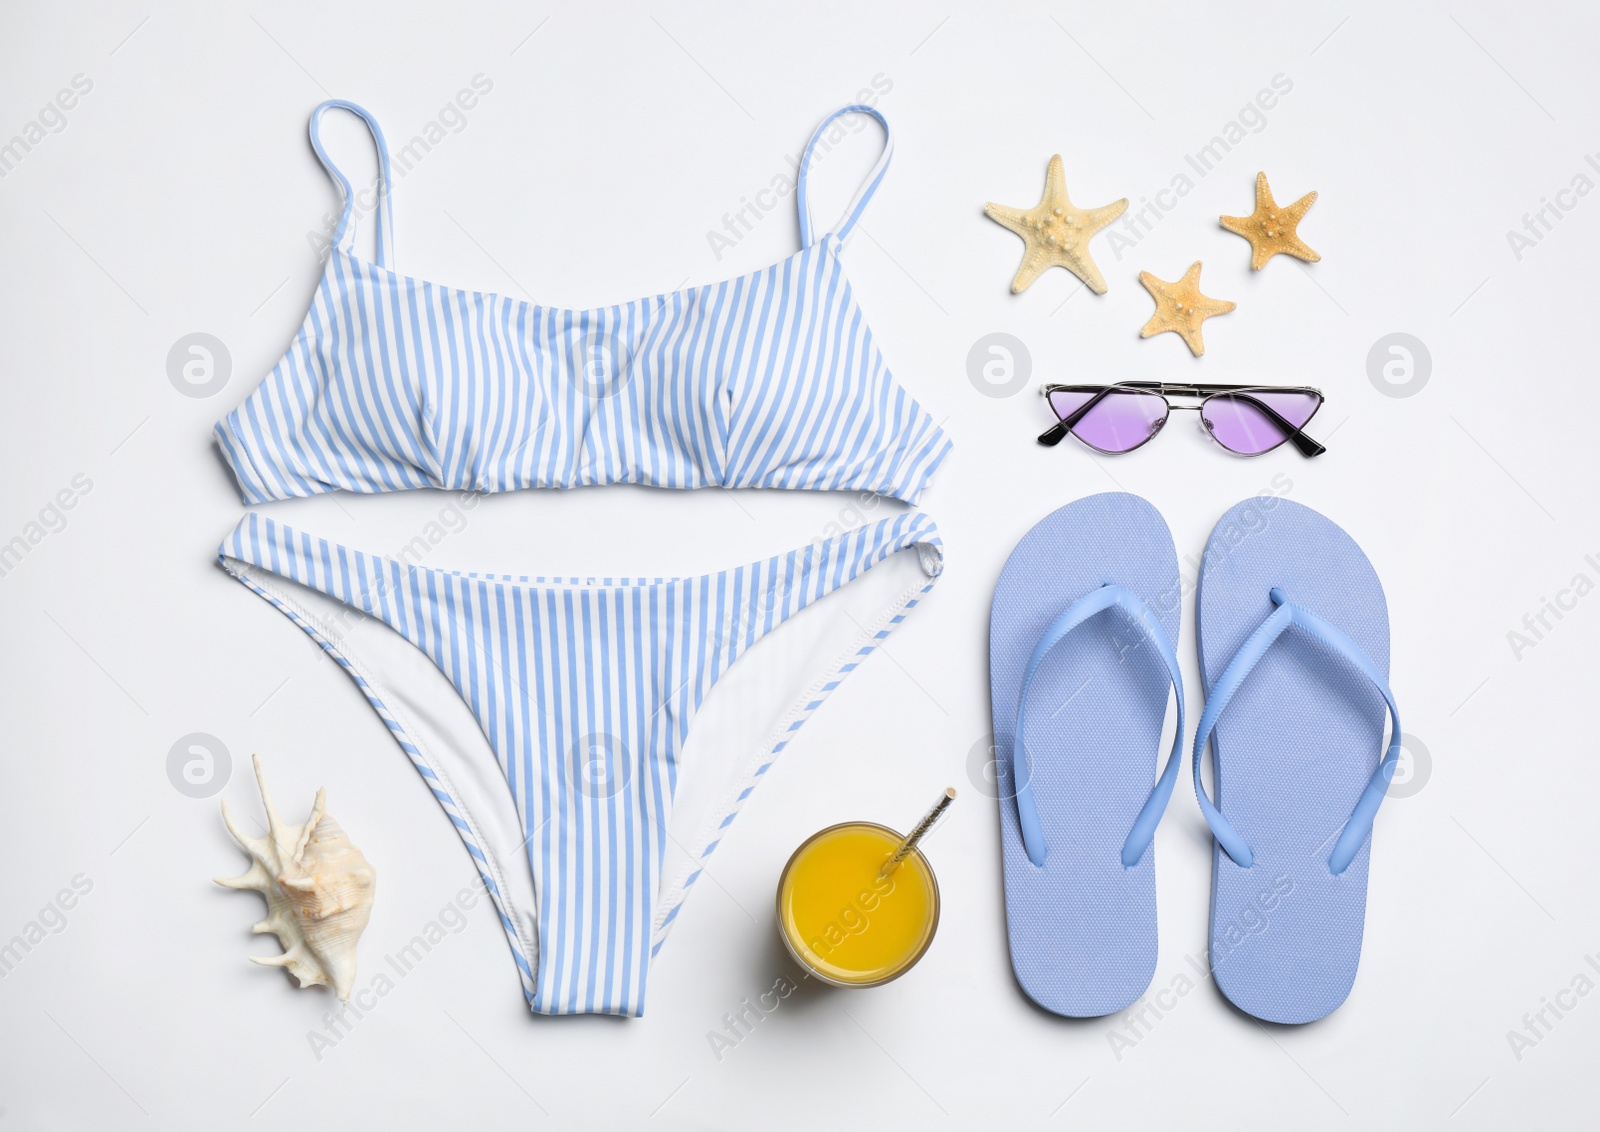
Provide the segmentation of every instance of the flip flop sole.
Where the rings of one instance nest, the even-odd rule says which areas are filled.
[[[1215,804],[1255,853],[1253,865],[1245,870],[1214,844],[1209,955],[1217,988],[1242,1011],[1266,1021],[1299,1024],[1325,1017],[1347,998],[1355,978],[1362,945],[1371,838],[1341,875],[1333,875],[1327,862],[1334,844],[1382,756],[1386,706],[1370,682],[1345,660],[1294,626],[1270,647],[1222,713],[1212,736]],[[1316,511],[1292,501],[1250,499],[1226,512],[1214,530],[1203,555],[1197,605],[1197,634],[1204,691],[1209,692],[1248,636],[1275,610],[1268,591],[1278,586],[1290,601],[1324,618],[1351,638],[1388,678],[1389,628],[1384,593],[1371,563],[1347,533]]]
[[[1147,501],[1129,494],[1109,493],[1078,500],[1046,516],[1016,546],[999,577],[992,608],[990,642],[991,689],[1004,868],[1006,914],[1013,970],[1024,993],[1046,1010],[1072,1017],[1098,1017],[1128,1007],[1147,989],[1158,957],[1153,845],[1132,868],[1121,864],[1121,849],[1155,781],[1170,687],[1165,663],[1115,609],[1100,613],[1072,632],[1045,657],[1032,682],[1026,735],[1032,786],[1049,851],[1043,867],[1031,863],[1022,844],[1011,775],[1017,700],[1029,655],[1052,621],[1073,602],[1108,583],[1120,584],[1145,602],[1175,646],[1181,618],[1179,581],[1173,540],[1163,519]]]

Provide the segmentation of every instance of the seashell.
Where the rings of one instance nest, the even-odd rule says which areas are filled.
[[[274,932],[285,952],[271,957],[250,956],[252,963],[287,967],[303,987],[314,984],[331,986],[341,1000],[349,1000],[355,976],[357,942],[370,917],[375,889],[376,872],[325,809],[324,790],[318,789],[310,815],[303,825],[286,825],[279,819],[267,789],[258,755],[252,760],[268,824],[268,836],[258,839],[247,836],[236,827],[225,800],[222,804],[222,817],[231,836],[252,858],[251,868],[240,877],[215,879],[227,888],[258,890],[268,902],[268,916],[251,927],[254,933]]]

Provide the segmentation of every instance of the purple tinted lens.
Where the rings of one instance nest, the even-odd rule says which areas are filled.
[[[1314,394],[1290,391],[1272,391],[1262,390],[1249,392],[1245,396],[1265,404],[1285,419],[1297,429],[1303,427],[1321,405],[1321,396]]]
[[[1049,393],[1047,398],[1051,408],[1060,420],[1065,420],[1093,396],[1095,390],[1091,389],[1078,390],[1054,390]]]
[[[1073,432],[1086,443],[1102,452],[1115,453],[1130,451],[1149,440],[1166,420],[1167,404],[1163,398],[1155,394],[1118,390],[1108,394],[1095,404],[1073,427]],[[1092,394],[1074,394],[1078,406],[1087,401]]]
[[[1240,454],[1255,455],[1271,450],[1286,440],[1290,433],[1261,406],[1266,406],[1296,429],[1303,427],[1322,403],[1319,395],[1297,392],[1258,391],[1245,394],[1223,394],[1209,397],[1202,406],[1202,419],[1214,438],[1225,447]]]

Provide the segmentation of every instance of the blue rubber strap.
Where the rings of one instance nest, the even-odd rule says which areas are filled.
[[[1327,863],[1335,876],[1344,872],[1367,839],[1397,765],[1402,742],[1401,724],[1392,691],[1371,658],[1342,631],[1304,608],[1289,601],[1280,589],[1274,586],[1269,593],[1277,608],[1254,630],[1227,665],[1207,699],[1193,744],[1193,772],[1196,795],[1206,820],[1219,844],[1236,864],[1247,869],[1254,863],[1253,850],[1203,791],[1200,766],[1211,732],[1236,692],[1270,647],[1293,624],[1355,666],[1377,689],[1386,703],[1392,724],[1391,741],[1339,836]]]
[[[1031,787],[1031,766],[1025,745],[1025,716],[1031,682],[1047,654],[1079,625],[1106,609],[1119,608],[1137,626],[1165,663],[1177,701],[1177,728],[1167,763],[1130,830],[1120,855],[1124,867],[1136,866],[1150,844],[1173,790],[1181,760],[1185,711],[1180,668],[1174,650],[1156,617],[1140,598],[1121,586],[1107,584],[1074,602],[1051,622],[1036,644],[1029,659],[1019,692],[1013,743],[1012,781],[1016,784],[1015,800],[1025,851],[1035,867],[1044,865],[1048,849]]]
[[[310,139],[316,155],[341,192],[342,212],[333,239],[334,244],[346,250],[352,246],[356,227],[354,214],[355,194],[348,179],[328,156],[320,139],[320,122],[324,113],[331,108],[343,109],[363,119],[373,137],[379,160],[378,196],[374,209],[377,229],[375,263],[380,267],[388,267],[393,244],[392,221],[389,205],[392,182],[389,155],[383,133],[371,114],[359,105],[343,100],[331,99],[319,104],[312,113],[309,126]]]
[[[878,110],[863,104],[851,104],[834,111],[819,125],[806,146],[799,164],[796,191],[802,249],[811,247],[818,239],[807,196],[807,176],[817,147],[829,125],[842,116],[853,113],[866,114],[877,120],[884,132],[884,147],[877,163],[847,207],[841,220],[830,232],[841,241],[849,235],[885,175],[892,156],[892,136],[887,121]]]

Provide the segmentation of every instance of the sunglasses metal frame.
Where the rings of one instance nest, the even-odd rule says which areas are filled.
[[[1257,453],[1240,453],[1217,440],[1207,424],[1207,432],[1225,451],[1247,458],[1263,455],[1290,441],[1307,459],[1321,454],[1327,449],[1303,431],[1304,425],[1296,427],[1264,401],[1248,395],[1257,392],[1299,393],[1316,396],[1317,404],[1305,423],[1316,417],[1326,399],[1321,390],[1305,386],[1235,385],[1127,381],[1116,383],[1045,384],[1039,389],[1049,405],[1049,393],[1060,391],[1078,392],[1095,391],[1090,399],[1037,438],[1041,446],[1057,445],[1089,411],[1112,392],[1125,391],[1156,396],[1164,402],[1167,411],[1145,439],[1127,450],[1107,451],[1090,444],[1080,435],[1079,440],[1095,450],[1108,454],[1124,454],[1143,446],[1157,435],[1174,409],[1202,411],[1207,403],[1217,396],[1240,396],[1270,419],[1285,434],[1276,444]],[[1173,405],[1167,395],[1201,398],[1197,405]]]

